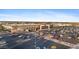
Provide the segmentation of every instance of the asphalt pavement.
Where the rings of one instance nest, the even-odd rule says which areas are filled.
[[[1,41],[0,48],[3,49],[51,49],[51,46],[56,46],[57,49],[65,49],[70,48],[64,45],[59,44],[49,40],[47,40],[39,36],[36,36],[32,33],[19,33],[13,34],[9,33],[11,34],[7,33],[9,34],[4,34],[0,35],[0,43]]]

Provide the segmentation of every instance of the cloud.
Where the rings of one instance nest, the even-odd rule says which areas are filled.
[[[0,21],[35,21],[33,22],[37,21],[42,22],[40,21],[47,22],[79,22],[78,18],[79,20],[79,17],[74,15],[62,13],[54,12],[48,11],[44,11],[46,12],[36,13],[38,14],[33,14],[28,16],[28,14],[20,15],[14,15],[10,14],[12,15],[8,14],[0,14]]]

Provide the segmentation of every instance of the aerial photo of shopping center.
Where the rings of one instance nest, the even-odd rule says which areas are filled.
[[[71,9],[1,9],[0,12],[0,49],[79,49],[79,21],[78,23],[79,17],[79,10],[73,9],[75,10]]]

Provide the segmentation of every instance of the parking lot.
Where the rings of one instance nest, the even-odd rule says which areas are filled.
[[[0,35],[0,40],[1,44],[0,42],[0,48],[3,49],[56,49],[54,48],[58,49],[62,49],[69,48],[68,46],[62,45],[54,42],[50,40],[47,40],[40,36],[37,36],[33,33],[18,33],[14,34],[8,33],[9,34],[4,34]]]

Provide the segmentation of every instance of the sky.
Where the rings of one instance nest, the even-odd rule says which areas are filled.
[[[79,22],[79,10],[77,9],[0,9],[0,21],[29,21],[40,22],[44,21],[42,22]]]

